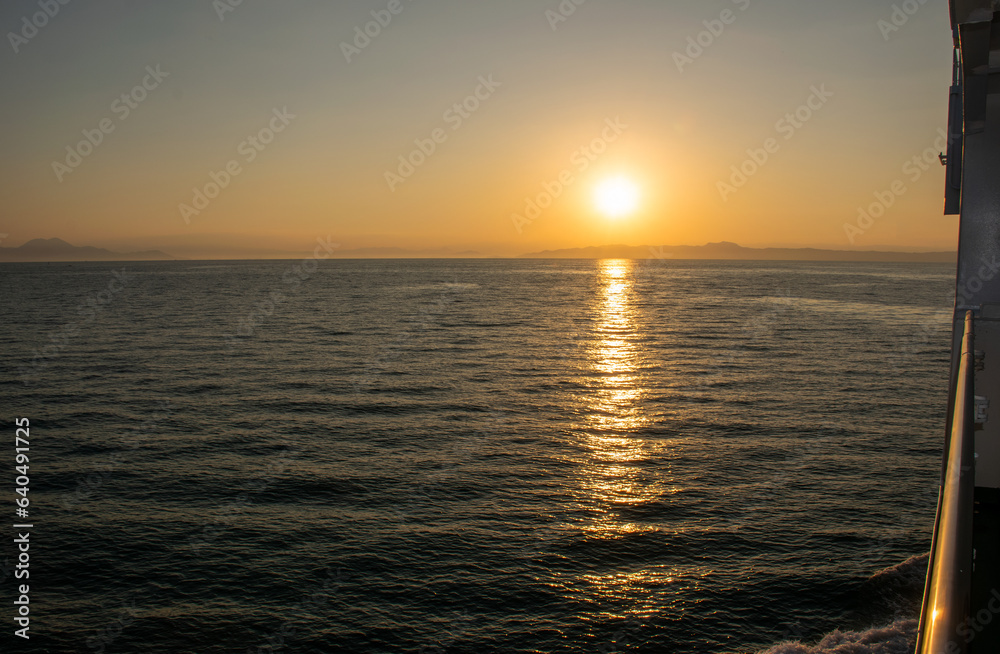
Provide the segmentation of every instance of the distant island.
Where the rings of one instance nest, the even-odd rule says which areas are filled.
[[[82,262],[172,260],[177,258],[158,250],[129,253],[118,253],[106,249],[87,246],[75,246],[59,238],[39,239],[29,241],[17,248],[8,248],[0,247],[0,262]]]
[[[931,262],[954,263],[958,256],[953,252],[910,252],[820,249],[816,248],[748,248],[727,241],[699,246],[644,246],[612,245],[562,249],[523,254],[513,258],[530,259],[633,259],[801,261],[889,262]],[[76,246],[58,238],[37,238],[17,247],[0,247],[0,262],[88,262],[185,260],[158,250],[122,253],[91,246]],[[335,251],[333,257],[343,259],[426,259],[437,258],[470,259],[493,258],[488,254],[472,251],[446,248],[417,250],[394,247],[371,247]],[[310,255],[305,253],[271,251],[267,252],[253,252],[251,256],[240,257],[237,250],[217,258],[228,260],[239,259],[262,259],[289,260]]]
[[[521,255],[521,258],[546,259],[671,259],[812,261],[883,262],[932,262],[953,263],[957,262],[957,252],[906,252],[839,250],[830,250],[811,248],[748,248],[727,241],[699,246],[635,246],[619,245],[551,250]]]

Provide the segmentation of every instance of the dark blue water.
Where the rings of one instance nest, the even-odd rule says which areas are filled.
[[[1,427],[13,440],[13,418],[30,417],[32,436],[32,637],[17,652],[752,652],[792,639],[814,643],[835,628],[863,631],[897,621],[893,637],[907,638],[919,599],[920,561],[875,575],[929,549],[944,421],[953,266],[930,264],[835,264],[735,262],[450,260],[283,262],[189,262],[110,264],[7,264],[0,267]],[[12,642],[12,539],[3,536],[4,642]]]

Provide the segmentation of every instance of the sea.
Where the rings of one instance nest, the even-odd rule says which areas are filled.
[[[911,653],[936,505],[947,399],[954,265],[944,264],[684,261],[676,260],[300,260],[0,264],[0,382],[4,508],[0,575],[3,652],[99,653],[477,653],[617,652],[818,654]],[[15,470],[15,420],[30,422],[28,467]],[[17,528],[31,523],[29,568],[18,568]],[[30,477],[26,514],[15,516],[15,479]],[[13,634],[27,605],[30,639]],[[28,584],[28,604],[14,604]]]

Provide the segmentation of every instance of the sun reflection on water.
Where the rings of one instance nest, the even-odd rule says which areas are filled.
[[[579,472],[575,500],[578,516],[572,528],[584,537],[590,547],[609,556],[620,557],[621,563],[585,574],[567,574],[564,580],[566,593],[593,604],[600,619],[643,620],[667,607],[683,612],[686,593],[701,584],[710,571],[630,560],[629,553],[642,544],[624,542],[628,539],[657,539],[662,526],[660,504],[668,494],[678,491],[670,475],[671,454],[666,441],[648,433],[654,419],[647,408],[649,355],[644,349],[644,327],[635,282],[635,263],[629,260],[605,260],[598,263],[597,284],[592,306],[593,326],[586,346],[587,370],[580,372],[587,391],[579,398],[581,414],[575,425],[575,443],[582,448],[575,458]]]
[[[650,456],[647,445],[636,436],[636,431],[649,424],[650,420],[641,406],[645,393],[640,376],[641,354],[637,313],[634,297],[633,262],[629,260],[604,260],[599,263],[600,294],[594,307],[597,318],[594,337],[588,348],[593,383],[586,398],[586,416],[581,428],[589,455],[582,475],[582,491],[598,518],[584,528],[593,535],[612,537],[647,530],[639,525],[618,519],[613,513],[616,507],[642,504],[658,497],[663,490],[641,466]]]

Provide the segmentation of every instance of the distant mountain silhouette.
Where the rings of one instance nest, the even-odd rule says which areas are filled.
[[[59,238],[39,239],[32,240],[16,248],[6,248],[0,247],[0,262],[92,261],[131,261],[154,260],[174,260],[175,257],[158,250],[130,253],[118,253],[105,249],[88,246],[75,246]]]
[[[700,246],[642,246],[612,245],[552,250],[521,255],[517,258],[588,259],[663,259],[827,261],[889,262],[956,262],[955,252],[903,252],[817,249],[813,248],[747,248],[731,242],[718,242]],[[0,262],[157,261],[182,259],[158,250],[125,253],[89,246],[75,246],[59,238],[42,239],[38,238],[15,248],[0,247]],[[474,251],[458,251],[447,248],[414,250],[392,247],[370,247],[335,251],[335,258],[478,258],[484,255]],[[296,258],[299,253],[281,253],[280,258]]]
[[[954,263],[957,258],[956,252],[903,252],[840,250],[828,250],[812,248],[747,248],[731,242],[718,242],[700,246],[637,246],[617,245],[551,250],[523,255],[519,258],[551,258],[602,259],[614,258],[631,259],[667,259],[752,260],[847,261],[866,262],[941,262]]]

